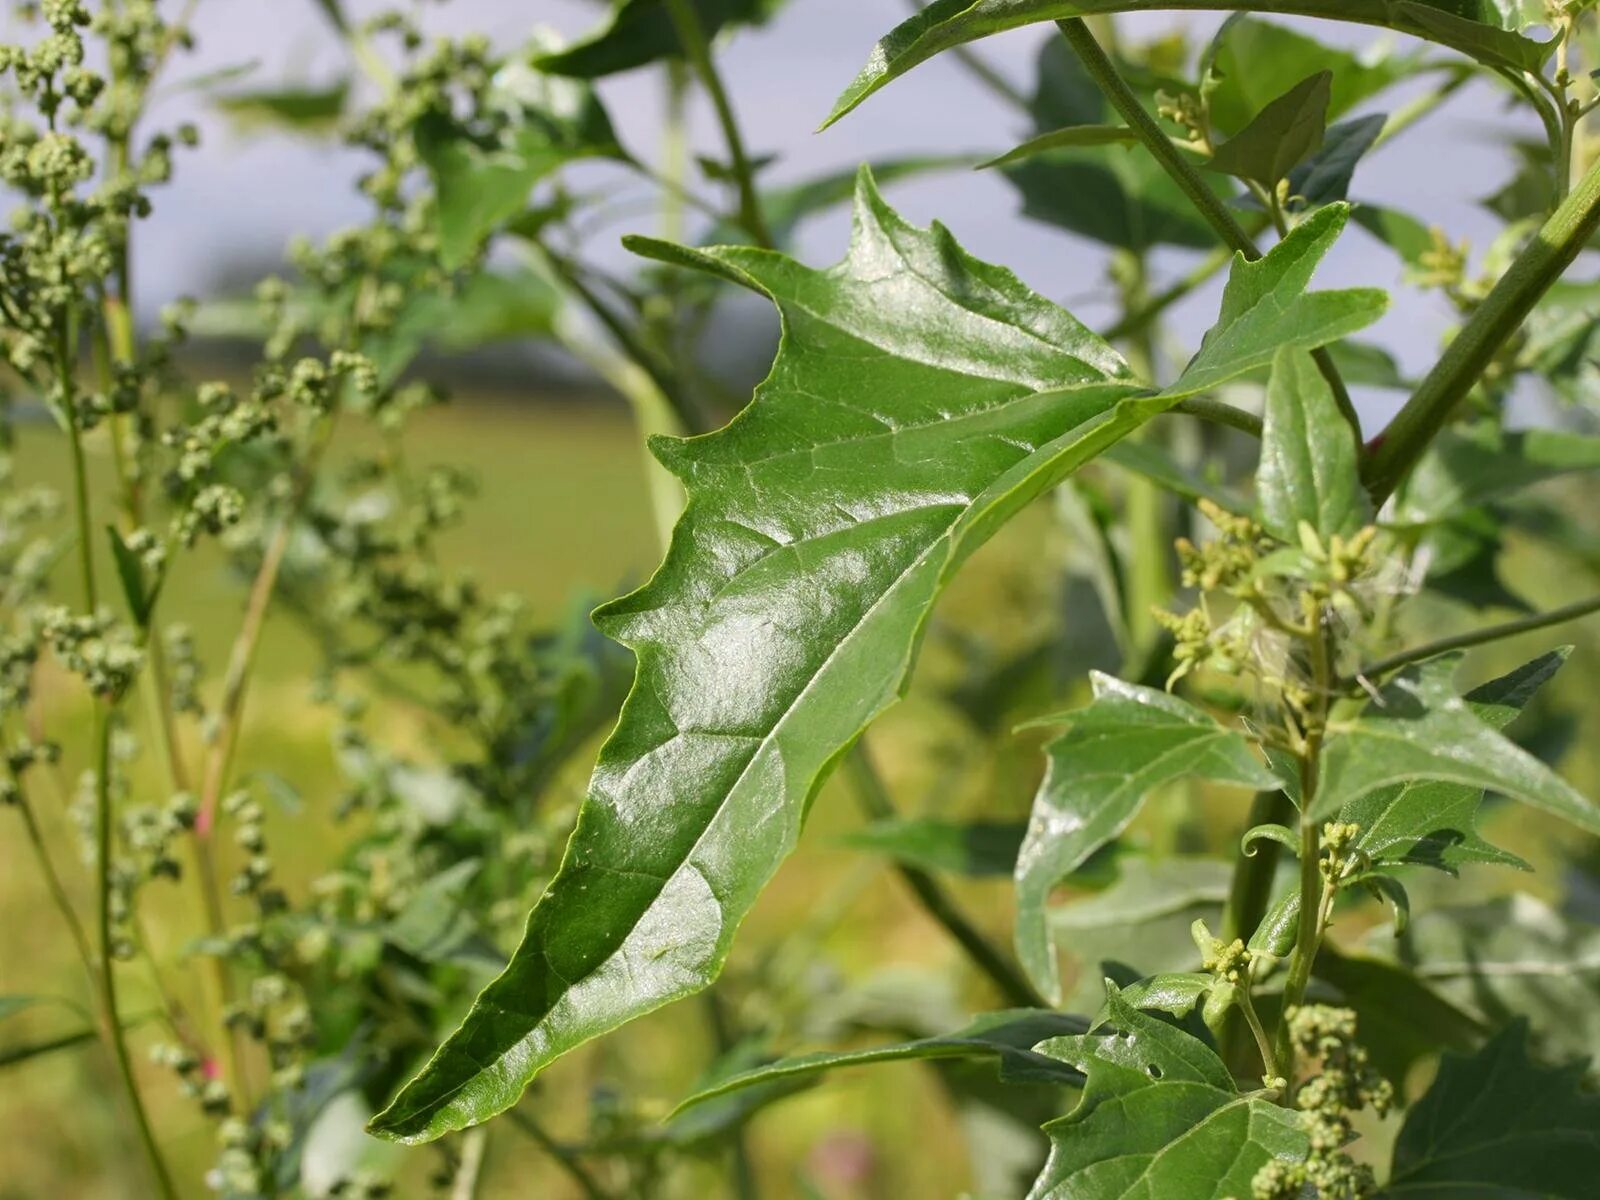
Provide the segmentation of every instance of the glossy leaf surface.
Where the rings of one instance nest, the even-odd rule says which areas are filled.
[[[665,562],[649,585],[596,613],[601,629],[636,651],[637,683],[601,756],[561,871],[537,907],[507,972],[481,995],[461,1027],[372,1127],[391,1138],[424,1141],[507,1108],[538,1071],[573,1046],[705,986],[719,971],[739,922],[795,843],[809,801],[838,757],[904,687],[933,601],[958,565],[1022,506],[1195,388],[1231,378],[1269,355],[1268,339],[1322,339],[1345,327],[1364,293],[1300,293],[1332,235],[1315,217],[1260,262],[1235,266],[1220,325],[1189,372],[1159,396],[1139,386],[1112,348],[1005,271],[968,257],[944,229],[915,230],[888,208],[863,174],[850,257],[830,271],[808,269],[780,254],[742,246],[696,251],[645,240],[630,243],[645,254],[706,270],[770,296],[785,326],[778,359],[751,406],[723,432],[687,441],[656,440],[656,455],[685,482],[690,498]]]
[[[1425,1197],[1429,1200],[1581,1200],[1592,1197],[1600,1174],[1600,1098],[1586,1088],[1582,1061],[1556,1068],[1542,1067],[1528,1057],[1526,1023],[1517,1020],[1470,1058],[1447,1053],[1432,1087],[1407,1114],[1395,1146],[1390,1179],[1380,1194],[1386,1197]]]
[[[1298,527],[1302,521],[1323,537],[1351,534],[1372,519],[1371,504],[1360,481],[1355,433],[1340,411],[1327,382],[1307,352],[1283,350],[1275,357],[1267,390],[1260,468],[1257,477],[1263,527],[1286,543],[1298,544]]]
[[[1048,770],[1037,795],[1016,870],[1017,921],[1016,944],[1019,957],[1036,986],[1053,1001],[1059,1000],[1060,986],[1054,948],[1046,926],[1045,905],[1053,888],[1130,823],[1151,790],[1181,778],[1199,778],[1258,790],[1275,786],[1273,778],[1252,752],[1247,740],[1174,695],[1093,673],[1094,703],[1060,718],[1072,722],[1069,731],[1047,745]]]
[[[947,1035],[853,1051],[821,1052],[784,1059],[735,1075],[688,1097],[679,1107],[679,1112],[736,1090],[780,1080],[805,1080],[839,1068],[897,1061],[964,1058],[997,1059],[1003,1080],[1053,1083],[1075,1086],[1084,1081],[1081,1072],[1057,1058],[1036,1052],[1034,1046],[1051,1038],[1080,1033],[1088,1026],[1083,1018],[1060,1013],[1022,1009],[986,1013],[964,1028]]]
[[[1222,0],[935,0],[879,40],[867,63],[836,104],[829,122],[836,121],[885,85],[942,51],[990,35],[1036,23],[1104,14],[1178,9],[1231,10],[1324,18],[1387,27],[1448,46],[1485,62],[1520,70],[1536,70],[1546,57],[1549,47],[1520,35],[1501,8],[1490,0],[1281,0],[1265,5]]]
[[[1590,832],[1600,832],[1600,811],[1535,757],[1516,746],[1483,719],[1455,692],[1452,681],[1460,656],[1444,656],[1408,669],[1391,680],[1357,718],[1331,726],[1335,731],[1323,756],[1321,780],[1312,816],[1328,817],[1376,791],[1426,779],[1497,792],[1560,817]]]
[[[1270,1160],[1297,1161],[1306,1154],[1307,1140],[1297,1114],[1266,1100],[1241,1096],[1227,1067],[1208,1046],[1188,1034],[1134,1009],[1110,987],[1106,1024],[1090,1034],[1054,1039],[1038,1048],[1078,1067],[1088,1076],[1080,1104],[1072,1113],[1046,1126],[1052,1145],[1049,1159],[1028,1200],[1109,1200],[1132,1197],[1213,1200],[1250,1195],[1253,1175]]]

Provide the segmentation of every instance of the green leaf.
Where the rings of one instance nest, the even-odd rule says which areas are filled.
[[[1046,926],[1045,909],[1051,890],[1101,847],[1123,832],[1152,790],[1182,778],[1199,778],[1258,790],[1275,786],[1272,776],[1253,754],[1248,740],[1177,697],[1092,672],[1094,703],[1050,721],[1069,720],[1072,728],[1045,747],[1050,765],[1034,801],[1028,832],[1016,864],[1017,927],[1016,948],[1023,965],[1037,987],[1054,1002],[1059,1002],[1060,986],[1054,947]]]
[[[1482,421],[1442,432],[1413,473],[1397,505],[1396,524],[1424,524],[1445,519],[1539,483],[1571,473],[1600,469],[1600,437],[1561,430],[1532,430],[1506,433],[1496,422]]]
[[[1332,204],[1310,215],[1262,259],[1251,263],[1237,255],[1223,295],[1218,321],[1205,336],[1200,349],[1167,394],[1190,395],[1210,389],[1232,377],[1267,366],[1282,349],[1312,349],[1352,333],[1379,319],[1387,305],[1387,296],[1377,289],[1350,289],[1333,292],[1306,292],[1311,275],[1343,230],[1350,210],[1343,204]]]
[[[1358,472],[1359,449],[1354,431],[1341,412],[1326,381],[1308,352],[1284,349],[1275,356],[1268,385],[1258,481],[1263,527],[1287,543],[1298,544],[1300,523],[1306,523],[1325,540],[1334,535],[1348,536],[1372,520],[1372,508]]]
[[[1373,236],[1393,250],[1413,273],[1425,270],[1423,257],[1435,249],[1435,240],[1429,226],[1418,219],[1402,211],[1384,206],[1363,203],[1354,210],[1355,221]]]
[[[1121,989],[1121,998],[1136,1009],[1162,1011],[1177,1017],[1186,1016],[1216,983],[1216,977],[1208,972],[1169,972],[1148,977]]]
[[[1227,135],[1239,131],[1273,99],[1308,77],[1324,70],[1332,76],[1327,116],[1334,120],[1364,101],[1412,75],[1418,63],[1417,54],[1353,53],[1285,27],[1241,12],[1230,16],[1219,29],[1206,55],[1213,77],[1208,94],[1208,110],[1213,127]]]
[[[342,33],[349,31],[349,23],[344,11],[340,0],[312,0],[335,29]]]
[[[935,0],[878,41],[866,65],[838,100],[826,124],[837,121],[882,87],[940,52],[989,35],[1035,23],[1104,14],[1172,8],[1171,0]],[[1440,43],[1492,65],[1519,70],[1538,70],[1551,47],[1518,35],[1492,0],[1280,0],[1265,5],[1235,0],[1218,0],[1198,7],[1316,17],[1381,26]]]
[[[1322,71],[1305,79],[1265,106],[1238,134],[1217,146],[1207,166],[1211,169],[1258,183],[1269,191],[1323,145],[1332,80],[1331,72]]]
[[[164,581],[164,575],[160,575],[152,582],[146,582],[144,562],[128,545],[114,526],[106,525],[106,531],[118,577],[130,615],[140,629],[146,629]]]
[[[444,115],[432,114],[419,123],[416,133],[417,149],[435,184],[441,257],[449,267],[468,262],[495,228],[524,211],[530,190],[537,182],[569,162],[598,157],[627,161],[604,108],[588,84],[546,75],[526,63],[512,61],[496,72],[496,103],[513,117],[501,135],[485,142]]]
[[[700,252],[643,241],[635,249],[718,273],[772,297],[785,322],[779,357],[751,406],[723,432],[687,441],[656,440],[656,455],[687,484],[690,498],[665,563],[648,586],[597,613],[602,629],[637,653],[637,683],[599,763],[562,870],[534,911],[521,949],[438,1055],[373,1126],[387,1136],[420,1141],[486,1118],[513,1102],[532,1075],[569,1048],[703,986],[718,973],[739,921],[795,842],[808,802],[839,755],[902,690],[932,603],[955,568],[1017,509],[1170,403],[1141,391],[1111,347],[1004,271],[968,257],[944,230],[916,231],[889,209],[863,174],[850,257],[831,271],[810,270],[777,253],[739,246]]]
[[[1377,867],[1423,865],[1454,873],[1470,862],[1528,868],[1521,859],[1488,843],[1477,833],[1477,815],[1484,798],[1484,786],[1419,777],[1372,790],[1344,805],[1337,819],[1361,827],[1355,845]],[[1545,654],[1510,673],[1474,689],[1463,699],[1473,718],[1495,731],[1506,729],[1539,689],[1560,670],[1570,654],[1570,647]]]
[[[266,89],[215,96],[212,102],[242,128],[257,125],[287,127],[301,132],[328,133],[335,129],[345,114],[350,92],[349,81],[342,81],[322,89],[309,87]]]
[[[1108,1022],[1091,1034],[1053,1039],[1038,1049],[1081,1068],[1087,1077],[1081,1102],[1072,1113],[1044,1127],[1053,1144],[1049,1158],[1028,1200],[1110,1200],[1131,1197],[1181,1197],[1185,1200],[1214,1200],[1251,1195],[1253,1175],[1270,1161],[1296,1162],[1306,1157],[1308,1142],[1298,1114],[1269,1101],[1240,1094],[1227,1067],[1208,1046],[1183,1031],[1137,1011],[1108,983]]]
[[[532,914],[521,948],[434,1059],[373,1122],[374,1131],[398,1140],[429,1140],[507,1108],[537,1071],[576,1045],[703,987],[719,972],[739,922],[795,843],[809,802],[839,756],[905,686],[932,604],[958,566],[1020,508],[1183,396],[1183,386],[1153,396],[1108,345],[1004,271],[967,256],[944,229],[914,230],[885,204],[863,173],[850,257],[830,271],[811,270],[778,253],[742,246],[698,251],[635,238],[630,247],[673,264],[698,267],[768,295],[780,309],[784,331],[777,362],[752,403],[727,429],[699,439],[654,441],[656,456],[686,484],[690,500],[663,565],[649,585],[596,613],[601,629],[636,652],[636,685],[601,756],[562,869]],[[1308,281],[1307,239],[1291,237],[1260,262],[1235,269],[1224,311],[1244,332],[1212,348],[1205,378],[1220,381],[1251,366],[1260,309],[1297,309],[1286,280]]]
[[[1575,1062],[1552,1070],[1533,1062],[1527,1053],[1527,1023],[1518,1019],[1471,1057],[1447,1053],[1433,1086],[1407,1114],[1395,1145],[1389,1181],[1380,1194],[1385,1197],[1426,1197],[1430,1200],[1584,1200],[1594,1195],[1595,1182],[1600,1176],[1600,1098],[1584,1087],[1585,1063]]]
[[[1374,939],[1376,950],[1394,955],[1400,965],[1433,990],[1492,1028],[1520,1015],[1530,1020],[1541,1050],[1554,1057],[1589,1056],[1600,1042],[1600,928],[1568,919],[1529,895],[1518,894],[1476,905],[1443,907],[1419,913],[1402,937]]]
[[[1234,514],[1248,514],[1253,506],[1246,498],[1208,473],[1191,469],[1178,462],[1165,448],[1149,440],[1131,440],[1120,443],[1107,452],[1106,459],[1125,469],[1140,475],[1168,491],[1191,502],[1205,498]]]
[[[1407,669],[1387,683],[1357,718],[1336,722],[1322,759],[1319,789],[1310,815],[1316,820],[1326,818],[1378,790],[1426,779],[1495,791],[1565,819],[1590,832],[1600,833],[1600,811],[1538,760],[1504,737],[1453,690],[1452,681],[1460,656],[1446,655]]]
[[[1115,145],[1133,145],[1139,141],[1139,135],[1131,128],[1123,125],[1085,124],[1065,127],[1036,136],[1003,154],[979,164],[980,169],[988,169],[1024,161],[1052,150],[1070,148]]]
[[[627,71],[666,58],[682,58],[683,49],[667,4],[662,0],[617,0],[610,17],[596,32],[569,47],[543,55],[536,63],[539,68],[552,74],[591,79]],[[706,37],[712,37],[732,23],[761,24],[773,14],[784,0],[691,0]]]
[[[880,853],[902,864],[974,877],[1011,876],[1026,829],[1024,824],[1013,822],[954,822],[925,818],[905,818],[878,821],[841,839],[852,848]]]
[[[1386,120],[1380,113],[1337,124],[1327,129],[1321,149],[1289,173],[1289,190],[1291,198],[1316,206],[1347,199],[1357,164],[1374,146]]]
[[[1600,394],[1600,280],[1561,280],[1553,285],[1530,314],[1525,327],[1526,342],[1519,354],[1518,364],[1546,383],[1565,403],[1576,404]]]
[[[1083,1018],[1043,1010],[1002,1010],[982,1015],[964,1028],[950,1034],[860,1050],[820,1052],[784,1059],[729,1077],[684,1099],[677,1108],[679,1112],[740,1089],[781,1080],[809,1079],[838,1068],[897,1061],[966,1058],[996,1059],[1003,1079],[1077,1086],[1083,1079],[1082,1073],[1055,1058],[1032,1049],[1049,1038],[1082,1032],[1087,1024]]]

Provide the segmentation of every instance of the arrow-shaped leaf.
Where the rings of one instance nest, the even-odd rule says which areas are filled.
[[[1185,385],[1158,395],[1140,386],[1111,347],[1003,270],[969,257],[941,227],[917,231],[889,209],[863,174],[850,256],[832,270],[811,270],[778,253],[742,246],[697,251],[641,240],[635,250],[716,273],[772,298],[785,327],[778,358],[750,407],[720,433],[652,444],[659,458],[685,482],[690,500],[664,564],[647,586],[599,611],[601,629],[636,651],[637,681],[600,759],[561,870],[531,916],[521,947],[437,1055],[373,1123],[374,1131],[399,1140],[423,1141],[483,1120],[513,1103],[535,1073],[574,1046],[703,987],[719,973],[738,924],[795,843],[808,804],[836,760],[905,686],[931,606],[954,569],[1021,507],[1187,393]],[[1295,308],[1283,282],[1309,278],[1308,239],[1297,232],[1229,287],[1246,290],[1228,346],[1213,345],[1206,379],[1228,379],[1265,353],[1252,334],[1283,336],[1272,323],[1250,324],[1258,307]]]
[[[1324,70],[1308,77],[1266,105],[1239,133],[1217,146],[1208,166],[1212,169],[1260,184],[1269,190],[1288,177],[1293,169],[1322,146],[1331,92],[1332,72]]]

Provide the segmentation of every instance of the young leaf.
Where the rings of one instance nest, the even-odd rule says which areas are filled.
[[[1265,257],[1252,263],[1237,255],[1224,292],[1218,321],[1206,335],[1199,350],[1167,394],[1190,395],[1207,390],[1229,378],[1267,366],[1282,349],[1313,349],[1359,330],[1379,318],[1387,307],[1387,296],[1377,289],[1353,289],[1325,292],[1306,292],[1310,278],[1345,226],[1349,210],[1343,203],[1326,206],[1305,219]]]
[[[1254,182],[1269,190],[1323,145],[1331,87],[1332,73],[1325,70],[1308,77],[1265,106],[1238,134],[1218,145],[1207,165],[1212,169]]]
[[[1167,972],[1148,977],[1121,989],[1121,998],[1131,1006],[1144,1011],[1157,1010],[1179,1017],[1187,1015],[1212,988],[1217,978],[1209,972]]]
[[[1298,1114],[1267,1100],[1240,1095],[1227,1067],[1208,1046],[1186,1033],[1136,1010],[1108,983],[1107,1023],[1090,1034],[1053,1039],[1037,1049],[1079,1067],[1087,1076],[1081,1102],[1073,1112],[1044,1127],[1052,1142],[1050,1156],[1028,1200],[1110,1200],[1127,1197],[1181,1197],[1185,1200],[1218,1200],[1251,1194],[1254,1174],[1270,1161],[1296,1162],[1306,1157],[1308,1142]]]
[[[1064,127],[1041,134],[1003,154],[979,164],[981,170],[1013,164],[1056,149],[1112,145],[1131,145],[1139,142],[1138,134],[1127,125],[1085,124]]]
[[[1585,1200],[1593,1195],[1600,1168],[1600,1098],[1584,1088],[1585,1063],[1575,1062],[1555,1069],[1538,1066],[1527,1054],[1527,1022],[1517,1019],[1472,1057],[1446,1053],[1434,1084],[1407,1115],[1395,1145],[1389,1181],[1380,1194],[1385,1197],[1425,1197],[1429,1200]]]
[[[682,57],[683,51],[668,5],[662,0],[619,0],[607,22],[593,34],[571,46],[546,54],[537,61],[539,68],[552,74],[588,79],[593,79],[630,70],[666,58]],[[730,23],[762,24],[781,4],[783,0],[691,0],[707,38],[713,37]]]
[[[862,174],[850,257],[828,272],[809,269],[778,253],[740,246],[697,251],[636,238],[632,248],[678,265],[698,267],[768,295],[780,309],[784,331],[778,358],[751,406],[722,432],[686,441],[655,440],[656,456],[686,483],[690,500],[663,565],[649,584],[595,614],[604,631],[637,653],[636,685],[601,756],[561,870],[535,909],[516,956],[430,1063],[373,1122],[374,1131],[399,1140],[429,1140],[507,1108],[540,1069],[576,1045],[705,986],[719,972],[739,922],[795,843],[808,803],[839,756],[905,686],[932,604],[956,568],[1020,508],[1186,394],[1183,383],[1157,396],[1140,386],[1110,346],[1005,271],[967,256],[944,229],[915,230],[889,208]],[[1314,236],[1287,239],[1262,261],[1234,268],[1224,312],[1241,331],[1212,352],[1204,378],[1219,383],[1256,362],[1260,311],[1298,311],[1292,288],[1309,280]]]
[[[1034,1046],[1053,1037],[1082,1033],[1087,1025],[1083,1018],[1059,1013],[1023,1009],[986,1013],[964,1028],[947,1035],[854,1051],[821,1052],[780,1060],[734,1075],[689,1096],[677,1106],[679,1112],[740,1089],[780,1080],[808,1079],[838,1068],[896,1061],[960,1058],[985,1058],[998,1060],[1002,1080],[1040,1082],[1077,1086],[1083,1082],[1082,1072],[1058,1059],[1035,1051]]]
[[[1211,74],[1208,110],[1213,127],[1225,134],[1235,134],[1269,103],[1301,81],[1322,70],[1332,74],[1327,118],[1338,118],[1362,102],[1409,77],[1418,65],[1418,54],[1383,53],[1351,52],[1275,23],[1238,11],[1224,21],[1204,55]]]
[[[826,124],[835,122],[887,84],[938,53],[985,36],[1036,23],[1088,16],[1174,7],[1171,0],[935,0],[878,41],[865,66],[837,102]],[[1204,8],[1318,17],[1387,27],[1451,47],[1491,65],[1522,71],[1538,70],[1551,47],[1519,35],[1493,0],[1279,0],[1266,4],[1237,0],[1210,0]]]
[[[1322,820],[1376,791],[1419,780],[1436,780],[1472,788],[1493,790],[1565,819],[1588,831],[1600,833],[1600,811],[1546,766],[1503,736],[1455,692],[1451,681],[1461,658],[1448,654],[1410,668],[1393,678],[1357,718],[1332,725],[1332,736],[1323,755],[1320,782],[1311,817]]]
[[[568,162],[597,157],[626,161],[628,156],[619,144],[606,111],[591,88],[580,82],[553,77],[519,61],[504,65],[495,78],[501,106],[514,112],[517,119],[499,142],[483,144],[447,117],[434,115],[421,122],[416,133],[417,150],[437,189],[437,217],[441,256],[448,266],[462,265],[477,251],[484,238],[502,223],[523,210],[533,185]]]
[[[284,127],[306,133],[332,133],[345,114],[350,88],[349,81],[341,81],[331,86],[322,88],[299,87],[238,92],[215,97],[212,102],[241,127],[260,125]]]
[[[1521,859],[1488,843],[1476,832],[1477,818],[1485,787],[1418,776],[1368,792],[1342,807],[1337,819],[1361,827],[1355,845],[1377,866],[1427,865],[1454,874],[1466,863],[1483,863],[1528,868]],[[1570,646],[1546,654],[1506,675],[1481,685],[1464,696],[1465,705],[1476,719],[1495,731],[1506,729],[1539,689],[1560,670],[1570,654]]]
[[[1151,790],[1181,778],[1194,777],[1258,790],[1275,786],[1272,776],[1253,754],[1246,739],[1174,695],[1124,682],[1096,672],[1091,676],[1095,699],[1089,706],[1058,718],[1071,721],[1071,729],[1046,747],[1050,765],[1035,799],[1027,833],[1016,865],[1016,950],[1033,983],[1054,1002],[1059,1002],[1060,986],[1054,946],[1046,928],[1045,907],[1052,889],[1130,823]]]
[[[1358,447],[1354,430],[1342,415],[1328,384],[1307,352],[1284,349],[1275,356],[1268,386],[1258,482],[1263,526],[1286,543],[1298,543],[1298,528],[1303,521],[1325,539],[1333,535],[1349,535],[1371,520],[1372,508],[1358,473]]]
[[[128,545],[114,526],[108,525],[106,531],[118,577],[130,615],[138,628],[146,628],[164,580],[159,574],[152,584],[146,581],[144,563]]]
[[[959,823],[926,818],[882,820],[846,836],[843,841],[854,848],[880,853],[903,864],[975,877],[1012,875],[1026,827],[1018,822],[975,822]]]

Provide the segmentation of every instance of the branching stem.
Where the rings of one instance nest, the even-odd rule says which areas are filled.
[[[1600,596],[1595,596],[1556,609],[1508,622],[1488,626],[1415,646],[1363,666],[1352,679],[1338,681],[1342,688],[1362,679],[1376,682],[1380,677],[1400,668],[1455,650],[1470,648],[1573,621],[1600,611]]]

